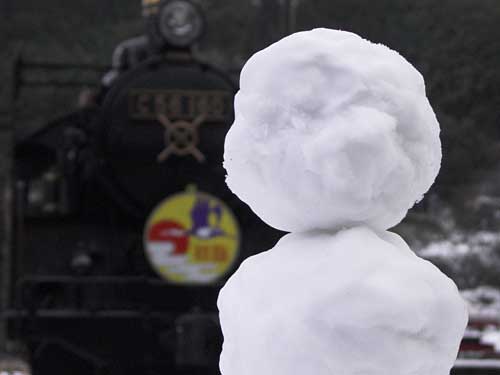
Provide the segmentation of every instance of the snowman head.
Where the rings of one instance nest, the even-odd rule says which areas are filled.
[[[341,227],[365,224],[382,231],[396,225],[431,186],[439,170],[441,157],[438,123],[426,96],[424,82],[420,73],[398,53],[380,44],[374,44],[352,33],[323,29],[316,29],[291,35],[252,56],[242,70],[239,91],[235,99],[235,121],[226,138],[224,160],[229,187],[269,225],[287,231],[329,230]]]

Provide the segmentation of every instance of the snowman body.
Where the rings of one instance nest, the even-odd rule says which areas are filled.
[[[242,70],[240,90],[235,101],[235,122],[226,139],[225,164],[228,186],[265,221],[276,228],[292,232],[282,238],[274,248],[245,260],[221,291],[218,302],[224,341],[220,364],[222,375],[448,375],[454,362],[467,320],[466,308],[454,283],[430,263],[416,256],[399,236],[386,230],[404,218],[407,211],[431,186],[439,169],[441,155],[438,124],[425,95],[425,87],[421,75],[400,55],[384,46],[373,44],[351,33],[322,29],[316,29],[287,37],[253,56]]]

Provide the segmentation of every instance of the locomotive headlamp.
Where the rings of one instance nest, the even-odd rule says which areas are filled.
[[[163,38],[171,45],[178,47],[184,47],[188,46],[196,40],[201,35],[203,27],[203,19],[199,10],[193,3],[183,0],[172,0],[164,3],[161,7],[158,18],[159,25],[159,30]]]

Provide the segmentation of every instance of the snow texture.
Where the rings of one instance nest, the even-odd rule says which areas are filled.
[[[273,249],[247,259],[222,290],[219,297],[218,305],[225,340],[220,365],[222,375],[333,375],[363,374],[376,375],[447,375],[454,362],[467,320],[467,309],[454,283],[429,262],[416,256],[398,235],[387,232],[377,233],[366,227],[357,227],[334,234],[289,234],[282,238]]]
[[[249,205],[258,216],[271,226],[284,231],[303,231],[320,228],[329,229],[365,223],[377,229],[387,229],[397,224],[430,187],[438,173],[441,157],[438,122],[426,97],[424,81],[420,73],[398,53],[380,44],[374,44],[352,33],[325,29],[316,29],[291,35],[252,56],[241,71],[240,89],[235,98],[235,121],[226,138],[224,160],[228,185],[235,194]]]
[[[483,285],[476,288],[462,291],[462,295],[467,302],[469,307],[469,312],[471,316],[477,317],[485,319],[490,318],[497,319],[500,315],[500,290],[492,287]],[[499,348],[500,346],[500,340],[499,342]]]
[[[220,292],[218,303],[224,340],[219,369],[224,375],[449,375],[467,322],[467,308],[454,283],[429,262],[416,256],[400,237],[385,230],[400,221],[412,205],[428,190],[438,172],[441,156],[438,123],[426,98],[423,78],[405,59],[385,46],[373,44],[352,33],[321,29],[291,35],[254,55],[246,64],[241,75],[241,88],[235,100],[235,121],[226,139],[224,160],[228,186],[265,221],[276,228],[294,232],[283,237],[273,249],[246,259]]]
[[[494,230],[464,231],[454,229],[439,235],[439,237],[419,248],[417,243],[414,246],[414,250],[418,255],[435,263],[454,279],[460,288],[465,289],[475,288],[482,285],[498,285],[498,269],[500,266],[500,233]]]
[[[461,295],[466,300],[471,321],[471,325],[466,329],[465,336],[472,339],[478,340],[480,344],[490,346],[494,349],[493,353],[487,351],[482,355],[498,357],[500,350],[500,290],[491,286],[483,285],[476,288],[461,291]],[[496,365],[500,365],[499,361]]]

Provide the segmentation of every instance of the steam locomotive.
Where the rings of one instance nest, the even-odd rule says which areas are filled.
[[[34,374],[217,374],[222,338],[217,317],[216,300],[220,288],[242,260],[256,251],[272,247],[281,234],[267,226],[227,189],[222,161],[224,139],[233,117],[233,97],[237,88],[228,74],[197,60],[191,47],[204,30],[203,14],[196,4],[187,0],[143,0],[143,14],[146,26],[145,35],[122,42],[114,51],[112,69],[103,76],[98,95],[91,96],[86,107],[49,124],[15,146],[13,186],[13,231],[8,272],[8,307],[2,316],[10,341],[17,344]]]

